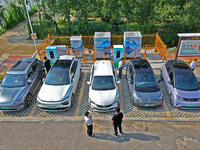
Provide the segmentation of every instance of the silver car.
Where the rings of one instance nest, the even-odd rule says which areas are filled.
[[[22,58],[22,59],[16,62],[7,73],[4,78],[0,86],[0,109],[3,110],[18,110],[22,109],[27,106],[31,105],[34,93],[41,82],[44,75],[43,64],[42,62],[35,58]]]
[[[79,61],[74,57],[76,56],[65,55],[61,55],[56,61],[52,67],[49,71],[45,80],[39,92],[37,97],[38,105],[40,108],[48,110],[60,109],[65,110],[70,108],[73,100],[78,83],[80,77],[81,71],[81,66]]]
[[[132,95],[133,99],[132,103],[139,106],[150,107],[155,106],[162,105],[163,100],[163,96],[161,91],[156,80],[154,73],[148,61],[143,59],[134,59],[130,61],[127,66],[127,78],[129,85],[130,92]]]

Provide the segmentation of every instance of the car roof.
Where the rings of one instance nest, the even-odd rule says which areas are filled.
[[[72,60],[76,57],[72,55],[61,55],[61,57],[60,55],[58,59],[60,60],[64,59],[62,60]]]
[[[18,61],[12,66],[8,72],[9,73],[20,73],[20,74],[24,73],[24,75],[27,71],[27,70],[32,63],[37,59],[35,58],[29,57],[31,58],[23,58]]]
[[[144,70],[152,70],[152,69],[149,63],[146,59],[142,59],[138,58],[136,59],[132,59],[131,62],[133,65],[135,71],[138,71],[141,70],[139,71]]]
[[[182,60],[169,60],[166,64],[166,66],[168,66],[172,68],[181,69],[190,69],[190,68],[186,62]]]
[[[94,64],[94,74],[95,76],[108,75],[113,75],[113,70],[111,61],[108,61],[105,60],[101,61],[96,61]]]

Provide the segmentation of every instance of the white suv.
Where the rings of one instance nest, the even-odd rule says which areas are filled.
[[[38,105],[40,108],[47,109],[66,109],[71,107],[71,104],[73,100],[76,89],[80,76],[81,70],[81,66],[79,61],[73,56],[67,55],[63,55],[58,58],[48,73],[46,78],[41,88],[37,97]]]
[[[117,81],[117,76],[115,68],[111,61],[107,61],[103,60],[105,61],[96,61],[92,67],[91,70],[90,77],[90,81],[87,81],[87,84],[89,84],[89,102],[91,109],[93,109],[96,111],[111,111],[115,110],[115,108],[119,107],[119,94],[118,85],[120,82],[121,81]]]

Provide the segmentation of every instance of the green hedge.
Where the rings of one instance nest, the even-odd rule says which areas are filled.
[[[53,35],[70,35],[68,36],[75,35],[94,35],[95,32],[111,32],[113,36],[114,35],[123,35],[123,32],[126,31],[126,23],[124,22],[118,25],[114,25],[110,23],[101,22],[99,21],[90,21],[76,20],[72,22],[69,28],[66,24],[64,25],[57,25],[55,22],[49,21],[34,22],[34,30],[37,34],[39,39],[44,39],[48,34]],[[200,30],[200,26],[196,28],[194,24],[184,25],[186,24],[172,23],[164,25],[157,25],[153,23],[144,24],[130,23],[129,24],[129,31],[139,31],[143,34],[155,34],[157,31],[165,43],[169,47],[177,46],[178,40],[177,32],[178,33],[192,33],[199,32]],[[143,44],[148,43],[151,41],[153,41],[150,43],[154,43],[155,39],[151,38],[143,38]],[[111,41],[115,43],[117,42],[118,44],[118,41]]]

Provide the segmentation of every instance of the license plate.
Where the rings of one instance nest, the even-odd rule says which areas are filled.
[[[57,109],[57,107],[48,107],[48,109]]]
[[[5,110],[9,110],[11,108],[7,107],[1,107],[1,109]]]
[[[148,107],[153,107],[155,105],[151,104],[146,104],[143,106]]]
[[[194,105],[186,105],[186,107],[197,107]]]
[[[107,108],[102,108],[99,110],[103,110],[104,111],[109,109]]]

